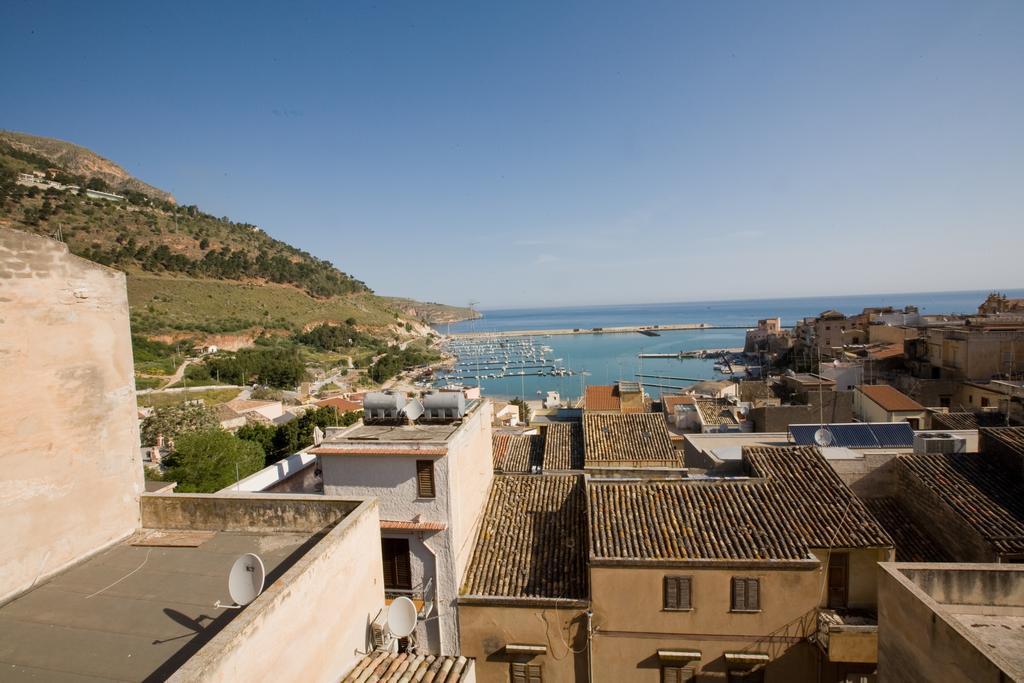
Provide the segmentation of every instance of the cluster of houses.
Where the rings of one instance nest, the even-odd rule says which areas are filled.
[[[31,278],[0,280],[4,316],[20,333],[1,340],[11,364],[11,426],[0,460],[13,491],[0,525],[0,668],[12,677],[116,680],[507,681],[816,681],[1021,680],[1024,674],[1024,495],[1024,428],[984,423],[982,413],[922,402],[891,383],[793,374],[772,383],[709,384],[693,392],[652,402],[636,382],[590,389],[580,410],[557,410],[532,424],[509,427],[489,399],[456,391],[366,394],[360,423],[327,429],[312,447],[214,495],[145,491],[139,454],[124,275],[69,255],[61,243],[18,233],[0,235],[0,253],[20,267],[48,266]],[[14,399],[28,388],[60,387],[66,411]],[[796,418],[757,418],[757,411],[794,408]]]

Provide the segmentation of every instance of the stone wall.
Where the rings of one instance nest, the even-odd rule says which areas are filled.
[[[853,391],[826,391],[821,393],[824,399],[824,405],[820,410],[817,404],[819,392],[808,394],[812,401],[809,405],[766,406],[750,409],[749,418],[754,424],[754,432],[787,432],[790,424],[807,424],[816,423],[822,420],[826,423],[842,423],[851,422],[853,418]]]
[[[144,494],[141,498],[142,525],[147,528],[186,529],[255,532],[275,531],[305,533],[318,532],[342,519],[358,506],[359,500],[336,498],[331,496],[282,494],[276,495],[245,493],[241,494],[219,493],[215,494]]]

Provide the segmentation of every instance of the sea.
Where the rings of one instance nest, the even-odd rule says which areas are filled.
[[[954,314],[975,312],[990,290],[972,291],[860,295],[599,306],[481,310],[482,318],[437,327],[440,332],[486,332],[698,323],[730,327],[752,327],[762,318],[781,316],[783,327],[791,327],[799,320],[833,308],[851,316],[870,306],[917,306],[921,314]],[[746,329],[699,329],[661,332],[659,338],[633,333],[556,335],[538,335],[534,342],[554,349],[548,356],[562,359],[560,364],[576,373],[571,376],[510,377],[479,380],[483,395],[495,398],[523,397],[535,400],[553,389],[569,400],[579,397],[587,384],[610,384],[618,380],[639,380],[654,398],[700,380],[722,377],[710,359],[640,359],[639,353],[672,353],[692,350],[743,347]],[[1024,288],[1003,292],[1012,298],[1024,297]],[[478,383],[471,379],[466,384],[473,387]]]

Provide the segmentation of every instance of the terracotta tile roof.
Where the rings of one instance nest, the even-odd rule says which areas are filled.
[[[985,452],[989,449],[1000,448],[1008,450],[1024,458],[1024,427],[981,427],[979,431],[979,451]]]
[[[1000,427],[1005,425],[1005,416],[999,413],[985,412],[981,413],[963,412],[955,412],[943,413],[935,411],[931,413],[932,429],[965,430],[979,429],[985,427]]]
[[[965,430],[978,429],[978,420],[974,413],[966,412],[956,412],[944,413],[934,412],[931,416],[931,420],[933,429]]]
[[[808,559],[809,551],[790,517],[789,502],[780,496],[776,488],[762,481],[727,481],[711,482],[689,481],[622,483],[606,480],[589,484],[591,548],[594,559],[681,560],[801,560]]]
[[[702,418],[704,424],[717,425],[726,424],[733,425],[738,423],[731,411],[732,406],[728,402],[713,400],[697,399],[696,404]]]
[[[493,465],[495,470],[500,470],[508,450],[509,440],[513,435],[505,433],[492,432],[492,455]]]
[[[868,358],[874,360],[883,360],[891,358],[902,357],[904,354],[904,348],[902,343],[892,343],[890,344],[885,344],[869,349],[867,353]]]
[[[937,496],[992,546],[997,553],[1024,553],[1024,498],[1020,494],[1020,487],[995,460],[982,454],[916,454],[897,457],[897,463]]]
[[[357,402],[339,397],[335,397],[316,401],[315,405],[318,407],[334,407],[340,413],[353,412],[363,410],[363,406],[361,402]]]
[[[860,385],[856,388],[867,397],[887,411],[925,411],[924,407],[892,386],[883,384],[877,385]]]
[[[469,675],[474,669],[473,660],[465,657],[403,654],[373,651],[365,656],[346,677],[342,679],[342,683],[366,683],[370,681],[377,683],[416,683],[430,681],[437,683],[459,683],[470,680]]]
[[[866,507],[894,541],[897,562],[951,562],[955,559],[948,553],[920,527],[915,524],[897,500],[892,498],[874,498],[862,500]]]
[[[545,439],[543,459],[543,466],[545,470],[577,470],[582,469],[584,464],[583,433],[582,423],[577,422],[558,422],[549,424],[545,431]]]
[[[616,412],[620,411],[621,406],[619,397],[615,394],[615,386],[593,385],[586,387],[584,406],[587,410],[598,411],[609,411]]]
[[[540,435],[504,435],[507,437],[504,455],[500,462],[496,462],[496,470],[511,473],[530,473],[532,466],[542,466],[544,448],[544,437]]]
[[[893,546],[893,542],[861,502],[840,478],[815,447],[804,446],[784,447],[744,446],[743,458],[755,475],[766,478],[775,486],[792,510],[800,532],[810,548],[844,547],[848,548]]]
[[[684,395],[663,395],[661,399],[663,412],[669,415],[673,415],[676,405],[695,405],[696,400],[692,396]]]
[[[550,475],[542,476],[500,475],[495,478],[482,519],[471,561],[461,591],[462,595],[519,598],[585,599],[588,594],[586,563],[586,505],[582,475]]]
[[[664,419],[661,415],[652,413],[630,414],[594,414],[584,411],[583,422],[585,465],[599,466],[603,463],[619,461],[646,462],[660,462],[667,461],[680,464],[679,454],[674,450]]]

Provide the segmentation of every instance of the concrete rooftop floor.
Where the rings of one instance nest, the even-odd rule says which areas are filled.
[[[1024,616],[1012,615],[999,615],[968,613],[958,613],[953,615],[960,623],[968,628],[974,637],[978,639],[996,653],[1012,663],[1014,669],[1012,673],[1019,678],[1024,677]]]
[[[232,604],[227,585],[228,572],[238,556],[251,551],[262,557],[267,573],[266,587],[293,565],[318,538],[316,534],[218,532],[197,547],[151,547],[131,546],[132,538],[72,567],[0,608],[0,680],[7,681],[153,681],[166,679],[241,611],[214,608],[215,601]],[[138,568],[142,568],[101,593],[88,597]]]

